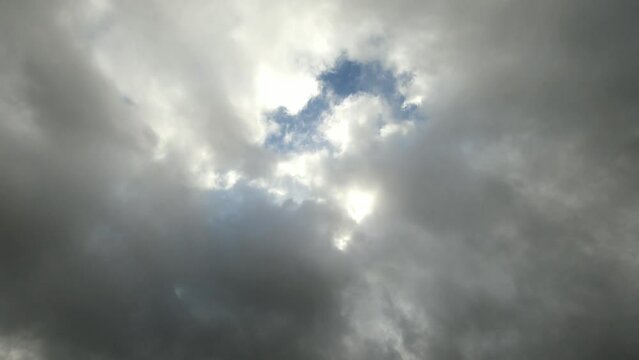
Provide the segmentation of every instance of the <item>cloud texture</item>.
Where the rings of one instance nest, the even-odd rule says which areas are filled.
[[[13,360],[120,359],[632,359],[639,357],[639,187],[639,81],[638,4],[633,1],[512,1],[243,1],[238,4],[220,1],[97,1],[0,1],[0,357]]]

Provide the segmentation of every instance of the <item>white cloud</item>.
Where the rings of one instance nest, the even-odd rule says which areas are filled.
[[[259,108],[265,110],[273,110],[283,106],[293,115],[298,113],[306,104],[311,97],[316,96],[319,92],[319,85],[314,74],[301,72],[297,73],[278,72],[272,69],[265,67],[260,67],[258,71],[257,80],[257,95]]]
[[[371,191],[367,191],[357,188],[352,188],[347,191],[345,195],[343,195],[343,205],[348,214],[354,221],[358,223],[373,212],[375,203],[375,193]]]
[[[323,119],[320,129],[326,138],[337,150],[337,155],[341,155],[347,152],[358,152],[363,150],[367,143],[374,139],[379,127],[383,126],[384,123],[392,120],[387,108],[378,97],[369,95],[354,95],[347,98],[341,103],[335,106],[330,114]]]

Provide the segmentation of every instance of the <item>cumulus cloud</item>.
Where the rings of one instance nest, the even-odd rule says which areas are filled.
[[[107,1],[3,2],[0,6],[0,356],[10,359],[438,359],[633,359],[638,356],[639,288],[637,284],[639,215],[637,183],[639,46],[635,42],[637,5],[630,1],[380,1],[225,2]]]

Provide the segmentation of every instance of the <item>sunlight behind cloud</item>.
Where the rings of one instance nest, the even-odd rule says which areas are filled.
[[[341,251],[346,251],[346,250],[350,244],[352,239],[350,234],[337,234],[333,239],[333,243],[336,248]]]
[[[348,214],[356,223],[360,223],[363,219],[372,213],[375,201],[375,194],[372,192],[362,190],[357,188],[353,188],[347,192],[344,202],[344,206]]]
[[[341,121],[335,122],[329,124],[325,132],[327,139],[339,149],[340,153],[342,153],[346,150],[348,146],[351,141],[351,137],[349,125],[348,121]]]
[[[300,72],[278,72],[266,67],[262,67],[259,72],[257,79],[257,92],[258,100],[262,108],[271,110],[282,106],[286,108],[290,114],[295,114],[301,110],[310,98],[316,95],[319,91],[319,86],[317,81],[311,74]]]
[[[325,152],[319,151],[321,152],[296,154],[296,155],[284,161],[278,162],[276,169],[276,176],[281,177],[288,176],[298,181],[302,184],[309,186],[311,185],[322,186],[324,182],[324,180],[321,174],[321,163],[325,156]]]

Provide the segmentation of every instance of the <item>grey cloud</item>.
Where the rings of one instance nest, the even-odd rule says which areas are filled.
[[[376,180],[382,189],[384,208],[375,220],[409,224],[423,229],[421,234],[383,233],[384,227],[375,227],[375,235],[362,245],[378,258],[367,266],[386,274],[384,287],[396,290],[397,301],[412,302],[426,314],[426,349],[414,349],[415,357],[484,359],[505,358],[635,358],[639,352],[639,343],[629,335],[636,331],[638,290],[632,274],[636,273],[637,192],[634,160],[637,141],[637,89],[632,84],[637,75],[635,64],[639,49],[631,37],[637,32],[632,2],[564,2],[556,3],[488,2],[466,8],[452,6],[430,10],[441,26],[442,43],[445,68],[435,75],[433,96],[425,105],[430,120],[408,138],[380,145],[364,159],[355,157],[343,165],[334,165],[335,171]],[[378,15],[389,20],[389,28],[399,33],[413,31],[422,11],[396,6],[396,11],[410,20],[396,20],[393,10]],[[416,55],[427,67],[431,55],[418,49]],[[400,331],[409,328],[404,322],[395,322]],[[393,269],[422,269],[417,272]]]
[[[638,357],[639,289],[636,282],[638,249],[637,166],[637,84],[636,5],[631,1],[552,1],[407,2],[398,3],[373,2],[341,4],[344,23],[362,17],[377,19],[387,34],[389,51],[412,34],[435,31],[436,46],[416,46],[407,53],[417,70],[433,74],[433,92],[421,108],[428,118],[407,135],[367,143],[366,154],[352,153],[323,165],[327,178],[336,184],[358,181],[379,189],[377,206],[344,254],[331,247],[333,232],[349,223],[331,203],[274,204],[265,193],[241,181],[229,191],[205,191],[187,187],[189,174],[183,153],[171,153],[162,161],[151,161],[155,138],[137,111],[91,61],[86,51],[57,24],[59,3],[0,4],[0,115],[0,336],[28,334],[42,345],[42,359],[238,359],[428,358],[433,359],[632,359]],[[244,139],[246,128],[238,124],[223,92],[231,86],[243,87],[252,77],[238,74],[238,84],[229,84],[239,66],[228,65],[221,51],[210,79],[199,79],[201,50],[168,31],[165,37],[140,49],[141,59],[161,58],[154,66],[185,82],[193,102],[202,103],[192,124],[226,168],[235,166],[248,174],[267,177],[276,157]],[[171,22],[170,10],[151,21],[144,6],[115,4],[119,25],[145,40]],[[229,23],[215,24],[224,33]],[[228,48],[221,39],[217,49]]]
[[[55,23],[55,10],[42,8],[42,18],[24,8],[7,13],[3,28],[17,32],[3,44],[6,64],[2,74],[21,86],[4,89],[7,100],[0,138],[2,170],[0,190],[2,197],[0,243],[0,329],[2,335],[25,334],[40,341],[43,359],[240,358],[323,358],[338,345],[343,320],[338,310],[339,288],[347,281],[350,270],[330,241],[331,229],[342,220],[332,208],[308,203],[283,207],[272,204],[261,192],[237,184],[234,205],[213,193],[184,187],[188,173],[179,154],[171,155],[161,163],[151,161],[152,138],[132,108],[88,60],[82,49],[77,49]],[[31,21],[39,22],[43,35],[29,34]],[[235,206],[236,214],[225,214],[225,207]]]

